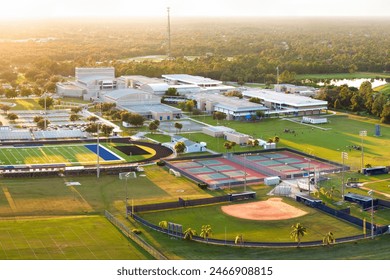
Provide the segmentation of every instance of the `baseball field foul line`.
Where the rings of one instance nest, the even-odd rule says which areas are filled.
[[[77,189],[72,186],[69,187],[71,191],[77,194],[82,200],[85,204],[87,212],[88,211],[92,211],[93,209],[89,204],[77,190]]]
[[[4,187],[2,188],[5,196],[10,206],[10,207],[14,213],[17,210],[16,207],[15,203],[7,187]]]

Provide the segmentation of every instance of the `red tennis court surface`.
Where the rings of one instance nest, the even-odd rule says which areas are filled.
[[[238,185],[246,183],[257,183],[263,181],[265,177],[278,176],[283,179],[306,176],[310,173],[319,172],[330,172],[343,169],[340,164],[334,163],[317,158],[287,150],[276,150],[278,151],[241,154],[230,154],[226,157],[195,158],[191,160],[174,160],[169,162],[175,169],[190,178],[205,182],[210,186],[219,187],[229,187],[232,185]]]

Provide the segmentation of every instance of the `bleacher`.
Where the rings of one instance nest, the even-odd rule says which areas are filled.
[[[0,141],[17,140],[31,140],[33,139],[31,134],[29,130],[0,130]]]
[[[40,139],[55,139],[74,138],[85,138],[87,137],[87,133],[83,132],[80,130],[53,130],[51,131],[33,131],[33,135],[35,139],[39,140]]]

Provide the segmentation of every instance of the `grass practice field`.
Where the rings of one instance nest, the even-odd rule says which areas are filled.
[[[131,242],[126,238],[103,217],[95,216],[88,216],[82,217],[60,217],[47,219],[43,218],[39,218],[24,220],[0,220],[0,259],[5,260],[51,260],[55,259],[72,260],[104,260],[135,259],[142,260],[151,258],[148,254],[144,254]]]

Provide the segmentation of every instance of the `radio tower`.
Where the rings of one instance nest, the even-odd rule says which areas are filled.
[[[168,33],[168,49],[167,54],[168,60],[171,56],[171,39],[170,22],[170,9],[171,8],[167,7],[168,23],[168,27],[167,25],[168,31],[167,29]]]

